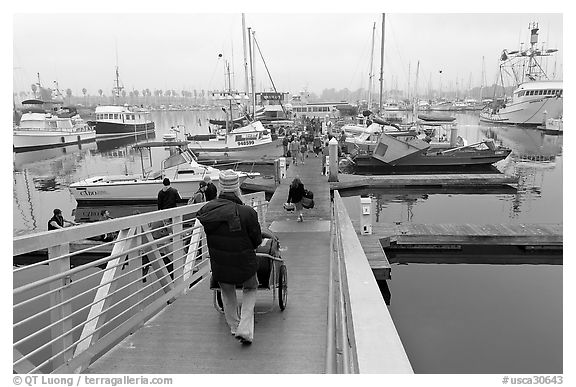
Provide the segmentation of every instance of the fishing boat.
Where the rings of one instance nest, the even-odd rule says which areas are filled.
[[[279,145],[277,141],[273,141],[270,130],[266,129],[260,121],[254,121],[245,126],[231,130],[221,129],[212,134],[187,135],[188,147],[193,151],[200,156],[205,157],[212,154],[229,156],[238,155],[248,156],[253,150],[274,152]]]
[[[96,118],[88,122],[95,128],[97,138],[117,137],[129,135],[149,134],[155,132],[155,123],[151,120],[150,111],[142,107],[114,104],[108,105],[97,106],[94,114]],[[113,89],[113,96],[115,101],[119,100],[121,91],[124,88],[120,85],[118,67],[116,65],[116,74],[115,85]]]
[[[563,115],[563,80],[551,80],[544,71],[542,65],[538,62],[538,58],[550,56],[558,49],[546,49],[537,46],[539,29],[537,23],[531,23],[529,27],[531,34],[530,47],[525,50],[503,50],[500,59],[500,71],[508,73],[510,67],[513,73],[522,75],[516,77],[516,87],[511,96],[500,101],[495,98],[494,102],[484,108],[480,113],[480,120],[484,122],[504,124],[531,125],[531,126],[540,125],[548,118],[557,118]]]
[[[171,141],[154,143],[146,142],[133,146],[137,148],[164,147],[169,145],[178,147],[179,151],[162,161],[162,169],[157,171],[148,171],[143,170],[141,175],[117,175],[95,176],[70,184],[69,189],[77,202],[107,203],[130,202],[156,202],[158,193],[163,188],[163,179],[167,177],[171,181],[171,186],[178,190],[180,197],[184,200],[190,199],[198,189],[199,182],[209,175],[213,182],[218,183],[220,170],[212,167],[200,164],[196,160],[196,156],[191,150],[186,148],[186,142]],[[252,178],[261,174],[257,173],[239,172],[240,185],[248,178]]]
[[[33,99],[22,101],[23,108],[19,124],[13,127],[13,150],[16,152],[36,150],[94,141],[96,136],[95,132],[80,116],[74,107],[70,107],[62,106],[62,101],[47,101]]]

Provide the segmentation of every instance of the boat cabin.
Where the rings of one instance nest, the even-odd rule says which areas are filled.
[[[150,121],[150,113],[146,111],[140,111],[123,106],[98,106],[95,110],[96,121],[105,122],[109,122],[131,124],[142,124]]]

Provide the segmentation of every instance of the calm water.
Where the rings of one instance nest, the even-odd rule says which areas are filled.
[[[421,373],[562,373],[562,266],[514,266],[410,264],[394,266],[389,284],[391,295],[390,310],[415,371]],[[457,114],[459,134],[471,143],[488,137],[512,149],[512,156],[496,165],[499,170],[519,178],[518,190],[453,191],[449,190],[405,190],[399,191],[365,190],[348,194],[371,194],[377,202],[377,221],[387,222],[440,223],[562,223],[562,136],[545,135],[538,130],[478,124],[478,114]],[[83,214],[98,213],[100,208],[79,208],[66,186],[90,175],[107,174],[141,173],[140,154],[129,147],[134,138],[122,141],[99,141],[83,145],[14,155],[13,192],[13,234],[18,235],[45,230],[53,208],[60,207],[66,218],[72,218],[73,211]],[[207,133],[207,119],[221,112],[185,112],[153,112],[157,139],[168,133],[171,126],[185,125],[187,132]],[[132,213],[153,210],[154,206],[109,208],[113,216],[124,216]],[[145,166],[158,166],[166,151],[158,148],[153,155],[143,154]]]

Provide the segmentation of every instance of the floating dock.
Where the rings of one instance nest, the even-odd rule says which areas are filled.
[[[449,263],[472,264],[546,264],[561,265],[563,261],[563,224],[423,224],[401,223],[376,223],[372,225],[373,235],[359,235],[359,239],[377,279],[390,279],[390,265],[394,263]]]

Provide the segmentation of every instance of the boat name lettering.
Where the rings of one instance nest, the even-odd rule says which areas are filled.
[[[258,138],[258,133],[246,133],[244,134],[236,135],[235,140],[237,142],[241,141],[254,140]]]
[[[87,191],[80,191],[79,195],[80,194],[82,196],[96,196],[104,193],[104,191],[91,191],[85,190]]]

